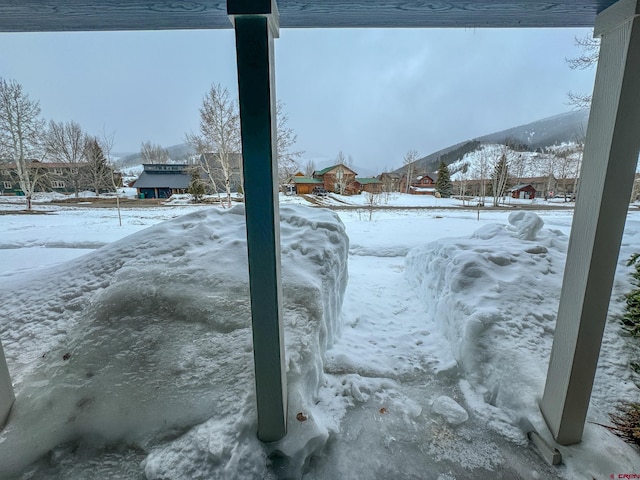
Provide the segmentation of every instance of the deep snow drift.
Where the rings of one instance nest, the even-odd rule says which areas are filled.
[[[541,395],[562,278],[567,238],[572,218],[571,210],[540,210],[538,217],[520,213],[508,221],[509,212],[456,210],[379,210],[369,222],[367,212],[339,211],[349,237],[349,276],[340,317],[336,313],[346,278],[344,229],[334,215],[322,210],[284,208],[283,236],[288,358],[291,401],[288,439],[270,447],[256,441],[249,329],[237,325],[248,320],[243,228],[237,211],[217,212],[210,206],[132,209],[124,212],[120,229],[114,210],[47,206],[50,215],[7,215],[1,224],[0,259],[7,260],[0,276],[0,297],[4,308],[0,330],[23,407],[11,432],[0,434],[0,467],[6,458],[23,463],[45,451],[18,479],[151,478],[267,478],[316,480],[463,479],[499,479],[604,478],[640,471],[640,456],[604,428],[588,422],[582,444],[561,448],[564,464],[551,468],[529,447],[517,421],[524,416],[542,429],[536,400]],[[637,344],[622,336],[618,320],[630,280],[624,262],[640,246],[640,214],[631,209],[627,222],[589,420],[605,422],[617,399],[638,399],[628,362],[639,358]],[[64,265],[59,252],[82,252],[190,210],[196,214],[153,227]],[[138,418],[133,402],[144,402],[159,415]],[[328,348],[322,359],[323,336],[319,314],[325,310]],[[56,267],[24,266],[34,254]],[[117,395],[99,396],[96,388],[108,383]],[[226,332],[220,315],[230,316],[230,326]],[[309,418],[302,423],[294,418],[299,411]],[[330,297],[338,303],[327,307],[322,304]],[[341,334],[331,343],[331,328]]]
[[[509,214],[509,225],[495,224],[485,225],[469,237],[442,239],[412,250],[405,259],[407,279],[420,293],[427,312],[450,343],[453,354],[462,373],[459,386],[468,405],[495,431],[517,443],[525,442],[519,423],[524,417],[532,422],[544,435],[547,431],[538,407],[543,392],[553,338],[568,237],[559,231],[542,229],[543,221],[536,213],[519,211]],[[612,412],[612,405],[619,400],[637,401],[638,390],[633,381],[626,346],[619,323],[614,320],[607,324],[587,421],[609,424],[607,413]],[[563,473],[568,478],[600,478],[604,474],[636,471],[639,463],[636,450],[612,439],[612,434],[602,427],[587,423],[584,440],[580,447],[560,447],[568,467]],[[580,450],[584,456],[572,462],[571,458]],[[592,449],[588,456],[583,453]]]
[[[17,399],[6,429],[0,433],[0,479],[17,474],[34,461],[24,478],[58,475],[62,478],[133,478],[143,471],[147,478],[266,478],[289,471],[299,471],[309,454],[323,445],[329,435],[316,400],[323,376],[322,356],[340,329],[339,315],[347,280],[348,239],[339,217],[328,211],[289,206],[281,209],[281,222],[285,333],[289,391],[289,437],[267,448],[257,440],[246,248],[243,205],[227,211],[205,209],[147,229],[59,267],[5,280],[0,286],[0,300],[6,313],[1,326],[4,347],[11,370]],[[297,421],[296,412],[305,412],[306,422]],[[286,459],[282,461],[267,461],[269,455]]]

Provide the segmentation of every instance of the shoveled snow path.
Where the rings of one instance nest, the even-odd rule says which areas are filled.
[[[327,377],[352,403],[340,425],[340,434],[331,439],[322,457],[314,460],[312,470],[304,477],[310,479],[339,478],[340,472],[351,471],[354,479],[423,478],[444,479],[455,478],[557,478],[557,472],[545,465],[535,453],[525,446],[513,444],[488,428],[465,406],[460,387],[461,377],[447,341],[437,331],[433,319],[429,319],[417,295],[404,278],[404,256],[388,257],[352,255],[349,260],[349,281],[343,306],[344,326],[342,336],[326,356],[325,370]],[[433,412],[433,402],[443,395],[451,397],[469,411],[470,419],[458,427],[448,425],[443,417]]]

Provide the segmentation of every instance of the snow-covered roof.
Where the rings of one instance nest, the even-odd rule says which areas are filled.
[[[530,187],[535,190],[535,188],[529,183],[520,183],[522,184],[518,184],[508,189],[507,192],[512,192],[524,189],[527,187]]]

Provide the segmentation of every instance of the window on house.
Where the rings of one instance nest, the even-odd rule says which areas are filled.
[[[52,183],[52,187],[55,188],[65,188],[65,183],[62,181],[53,181]]]
[[[3,188],[6,189],[11,189],[13,187],[12,183],[8,181],[4,181],[3,184]]]

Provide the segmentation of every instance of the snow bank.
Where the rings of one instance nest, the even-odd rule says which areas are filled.
[[[0,433],[0,477],[17,474],[38,458],[42,459],[30,469],[40,473],[57,468],[55,451],[63,444],[91,445],[99,450],[106,445],[122,445],[145,457],[142,467],[148,479],[173,478],[268,478],[274,475],[271,457],[275,456],[292,471],[300,471],[308,456],[323,445],[329,435],[320,417],[315,415],[316,396],[323,377],[323,354],[340,329],[339,313],[347,280],[348,239],[338,216],[326,210],[289,206],[281,207],[282,264],[285,332],[289,394],[289,434],[282,442],[265,448],[256,438],[255,400],[243,205],[228,210],[206,209],[149,228],[57,268],[0,281],[0,299],[7,313],[0,323],[2,339],[15,386],[17,400],[6,429]],[[305,423],[296,419],[297,412],[304,412]]]
[[[542,430],[544,426],[538,405],[543,392],[554,331],[567,247],[567,237],[559,231],[543,229],[543,220],[532,212],[514,212],[509,215],[509,225],[490,224],[482,227],[469,237],[442,239],[412,250],[405,259],[406,278],[419,293],[429,316],[449,342],[462,374],[459,385],[467,403],[492,429],[517,443],[527,442],[517,422],[525,416]],[[630,377],[629,358],[624,355],[625,345],[619,324],[614,317],[607,326],[588,420],[608,423],[607,414],[616,400],[633,399],[637,396],[637,389]],[[635,452],[618,441],[605,438],[612,435],[601,427],[587,423],[583,448],[591,452],[588,459],[583,455],[572,466],[566,478],[590,478],[610,469],[618,472],[626,464],[633,465]],[[597,443],[621,450],[613,457],[604,450],[594,447]],[[580,447],[562,450],[566,458],[578,455]]]
[[[433,316],[451,345],[455,358],[473,384],[487,388],[487,401],[492,405],[516,411],[534,407],[543,385],[553,333],[558,294],[566,248],[566,237],[557,231],[540,231],[543,222],[536,214],[528,212],[514,212],[509,217],[510,225],[489,224],[479,229],[469,238],[439,240],[411,251],[405,259],[407,281],[419,290],[429,315]]]

